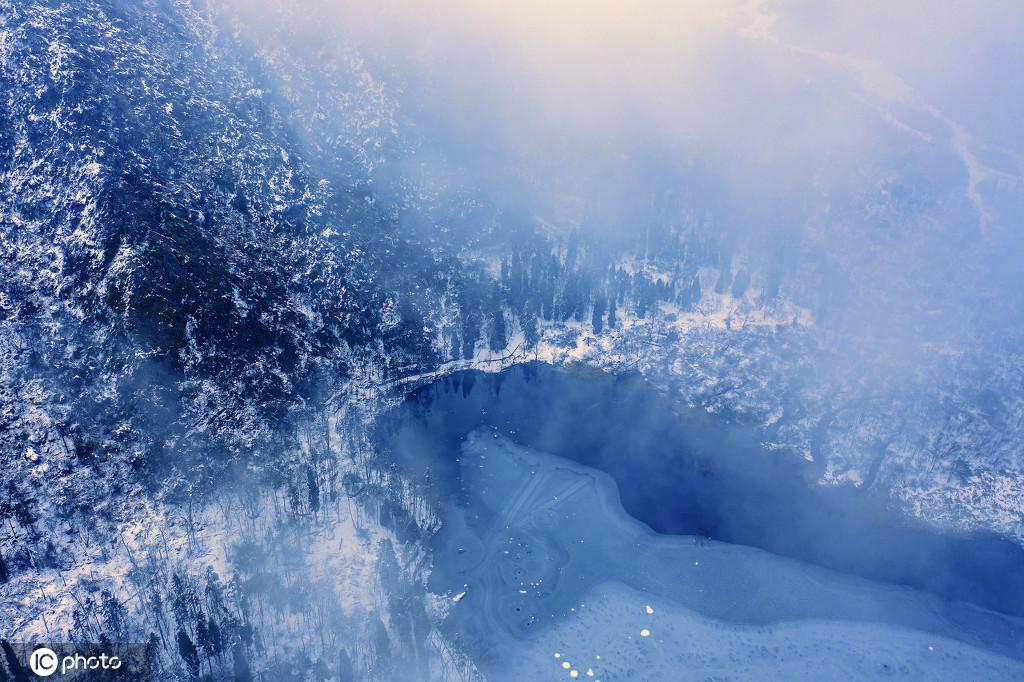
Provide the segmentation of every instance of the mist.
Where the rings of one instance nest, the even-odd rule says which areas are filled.
[[[413,184],[443,197],[470,191],[496,209],[498,223],[532,222],[562,240],[574,229],[601,247],[655,261],[651,236],[702,229],[722,242],[733,269],[746,268],[758,287],[771,272],[782,271],[788,296],[818,313],[816,322],[846,338],[879,341],[895,368],[919,361],[922,346],[957,353],[1006,338],[1021,323],[1021,178],[1024,141],[1014,125],[1024,113],[1024,98],[1015,66],[1024,58],[1016,38],[1024,10],[1010,2],[952,3],[935,13],[922,3],[868,3],[740,2],[541,3],[391,2],[374,5],[323,0],[288,9],[288,3],[227,3],[227,13],[255,43],[315,62],[353,49],[396,99],[397,129],[410,150],[380,165],[377,192]]]
[[[27,645],[144,643],[145,679],[531,679],[830,678],[1023,679],[1024,551],[1024,154],[1024,5],[1008,1],[665,0],[605,1],[341,0],[0,0],[0,603],[0,678],[23,679]]]

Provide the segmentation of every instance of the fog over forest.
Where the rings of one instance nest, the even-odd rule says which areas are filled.
[[[843,336],[875,339],[900,356],[898,364],[913,363],[925,342],[964,352],[984,338],[997,342],[1019,326],[1021,137],[1015,123],[1024,108],[1013,67],[1020,55],[1012,33],[1022,24],[1022,11],[1011,3],[948,3],[941,12],[928,12],[924,3],[730,3],[677,2],[577,3],[387,3],[375,9],[328,1],[292,10],[287,3],[246,3],[236,8],[241,33],[268,51],[282,50],[303,69],[357,51],[395,97],[397,128],[413,149],[380,173],[381,186],[414,182],[422,190],[453,198],[473,190],[507,221],[540,223],[557,240],[576,230],[595,248],[634,255],[671,270],[670,242],[680,231],[704,230],[736,264],[759,278],[779,271],[797,300],[821,311]],[[517,229],[497,219],[496,232]]]
[[[783,0],[482,1],[426,0],[0,0],[0,679],[29,679],[31,650],[47,643],[60,654],[127,645],[125,680],[259,680],[706,679],[1020,679],[1024,662],[1024,334],[1024,43],[1024,5],[1009,0],[862,2]]]

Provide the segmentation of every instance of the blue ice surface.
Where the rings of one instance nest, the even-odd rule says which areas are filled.
[[[521,447],[491,428],[479,428],[467,436],[458,459],[462,493],[442,510],[443,527],[433,541],[435,564],[429,587],[454,598],[444,628],[469,651],[481,672],[491,680],[544,680],[833,679],[1024,680],[1024,621],[906,587],[867,580],[749,547],[684,536],[658,535],[623,511],[616,484],[607,474],[557,456]]]
[[[671,391],[654,389],[638,374],[607,374],[533,363],[496,373],[460,372],[418,389],[378,423],[378,441],[389,460],[425,486],[435,503],[467,496],[456,461],[467,434],[480,427],[493,427],[515,442],[602,471],[616,482],[624,511],[653,531],[667,535],[696,535],[755,548],[880,583],[908,586],[952,602],[965,602],[1002,614],[1024,619],[1024,545],[986,531],[960,532],[912,517],[893,504],[884,486],[821,485],[828,455],[820,452],[809,462],[797,451],[763,447],[774,438],[772,430],[741,414],[710,412],[675,401]],[[1014,651],[1024,650],[1023,638]]]

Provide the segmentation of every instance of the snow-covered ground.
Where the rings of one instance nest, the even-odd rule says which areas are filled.
[[[615,680],[698,680],[721,679],[769,680],[965,680],[969,679],[1014,680],[1024,673],[1024,664],[952,640],[902,628],[844,621],[804,620],[756,627],[724,623],[618,583],[604,583],[586,595],[587,606],[539,638],[524,643],[516,658],[510,658],[504,669],[490,678],[496,680],[576,679],[609,682]]]
[[[434,541],[435,563],[429,587],[450,600],[445,631],[461,642],[488,679],[705,679],[709,676],[748,679],[861,679],[887,675],[902,679],[1020,679],[1024,663],[999,654],[1019,656],[1024,623],[965,605],[952,604],[913,590],[858,579],[747,547],[656,534],[624,513],[613,481],[605,474],[555,456],[522,448],[493,431],[480,429],[469,436],[459,457],[465,504],[449,504],[441,513],[444,524]]]

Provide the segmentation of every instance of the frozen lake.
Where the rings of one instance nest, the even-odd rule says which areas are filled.
[[[640,679],[771,678],[1024,679],[1024,622],[1013,615],[1020,598],[1014,570],[994,584],[994,572],[1017,559],[1018,547],[989,538],[950,538],[904,524],[864,496],[831,495],[813,486],[813,470],[787,453],[765,453],[749,428],[671,407],[636,378],[591,377],[534,365],[498,375],[462,374],[421,390],[381,424],[381,438],[407,470],[430,469],[444,526],[431,542],[435,560],[430,589],[455,597],[444,628],[468,650],[488,679]],[[1002,593],[1003,614],[989,609]]]

